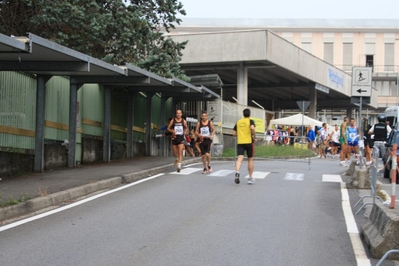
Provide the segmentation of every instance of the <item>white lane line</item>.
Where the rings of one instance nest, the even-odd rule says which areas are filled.
[[[179,172],[175,171],[170,173],[171,174],[186,175],[188,175],[198,171],[202,170],[202,168],[195,168],[187,167],[189,168],[184,168]]]
[[[350,204],[349,197],[345,182],[342,182],[341,178],[341,184],[342,206],[343,212],[345,219],[348,234],[349,234],[352,245],[358,266],[371,266],[370,260],[368,258],[364,249],[355,220],[352,211]],[[326,177],[326,180],[330,178]],[[324,181],[324,174],[323,179]],[[329,182],[331,181],[326,181]]]
[[[302,173],[286,173],[285,178],[284,176],[284,180],[288,180],[301,181],[304,179],[304,174]]]
[[[252,177],[256,179],[265,179],[266,176],[270,174],[270,172],[269,172],[253,171]],[[249,178],[249,175],[246,175],[245,178]]]
[[[164,173],[161,173],[144,179],[142,179],[133,183],[116,188],[93,196],[79,201],[47,212],[31,217],[0,227],[0,232],[19,226],[24,224],[30,222],[49,216],[80,205],[91,201],[96,199],[116,192],[130,187],[156,178],[164,175]]]

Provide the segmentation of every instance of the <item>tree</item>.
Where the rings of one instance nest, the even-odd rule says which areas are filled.
[[[169,28],[174,28],[176,24],[180,24],[181,19],[177,16],[186,14],[182,4],[177,0],[57,0],[0,0],[0,32],[9,35],[20,36],[30,32],[81,52],[114,64],[122,65],[128,62],[148,70],[161,76],[169,78],[175,76],[188,81],[189,79],[177,63],[181,60],[182,52],[187,42],[178,43],[163,34],[163,31],[169,32]]]

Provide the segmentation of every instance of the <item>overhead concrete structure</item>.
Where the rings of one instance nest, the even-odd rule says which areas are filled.
[[[298,109],[296,101],[311,101],[309,116],[314,118],[317,110],[329,108],[347,108],[354,105],[350,103],[351,91],[351,83],[352,79],[350,75],[287,41],[269,30],[245,30],[237,31],[185,34],[171,34],[174,41],[180,42],[189,41],[183,53],[181,64],[187,75],[191,76],[217,74],[223,82],[223,100],[231,101],[232,97],[237,98],[240,104],[251,105],[253,100],[268,109],[273,111],[291,109]],[[373,107],[376,102],[376,94],[373,94],[369,106]]]

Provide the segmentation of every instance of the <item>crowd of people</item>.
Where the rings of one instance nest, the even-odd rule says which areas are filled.
[[[294,128],[288,127],[284,127],[265,131],[266,138],[276,144],[289,145],[294,145],[295,141],[302,139],[307,141],[308,149],[320,158],[340,158],[340,165],[347,168],[353,159],[359,165],[359,144],[364,150],[363,154],[366,159],[366,167],[372,163],[372,151],[373,147],[377,147],[380,152],[380,156],[385,153],[386,148],[385,145],[386,140],[392,130],[389,125],[384,114],[378,115],[378,123],[372,126],[369,125],[367,119],[362,119],[363,127],[363,132],[360,132],[358,127],[354,118],[345,117],[342,125],[334,125],[333,129],[329,131],[326,123],[322,123],[321,127],[317,126],[313,127],[308,125],[306,129],[303,126]],[[195,153],[202,157],[203,170],[203,174],[212,173],[211,160],[211,149],[213,137],[216,132],[212,121],[208,120],[207,112],[202,112],[200,121],[197,122],[196,127],[189,130],[187,122],[182,115],[182,111],[177,109],[175,117],[170,119],[169,123],[166,128],[172,138],[173,153],[175,157],[175,165],[177,168],[177,172],[181,172],[181,167],[183,156],[183,150],[195,158]],[[255,125],[254,121],[250,117],[250,109],[244,109],[242,119],[238,120],[233,129],[233,135],[237,137],[237,160],[235,164],[236,171],[235,176],[235,183],[240,184],[240,169],[245,153],[248,158],[248,172],[249,176],[248,183],[253,184],[256,180],[252,177],[254,166],[253,162],[254,150],[254,144],[256,140]]]
[[[385,153],[386,148],[385,145],[386,140],[391,130],[389,123],[386,119],[385,113],[378,116],[378,123],[372,126],[368,124],[367,118],[362,120],[363,126],[363,132],[361,134],[354,118],[345,117],[342,125],[334,125],[333,129],[329,131],[326,123],[322,123],[321,127],[317,126],[313,127],[308,125],[304,132],[304,136],[306,136],[306,140],[309,149],[319,158],[340,158],[340,166],[348,167],[353,159],[358,164],[360,163],[359,152],[360,137],[362,136],[364,150],[363,155],[366,159],[366,167],[372,163],[372,151],[374,146],[378,148],[380,156]],[[300,138],[302,128],[285,126],[266,131],[266,139],[276,144],[288,145],[300,140],[305,140]]]

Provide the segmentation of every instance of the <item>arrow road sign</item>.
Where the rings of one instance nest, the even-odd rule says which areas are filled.
[[[358,89],[357,91],[360,95],[362,92],[367,92],[367,90]]]

